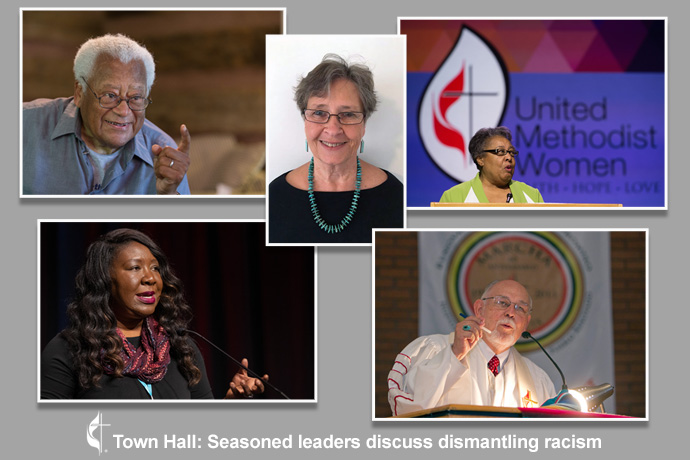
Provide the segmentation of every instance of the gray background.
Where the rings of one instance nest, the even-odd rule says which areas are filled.
[[[4,458],[23,457],[95,458],[98,454],[85,440],[86,424],[103,410],[107,436],[115,431],[132,436],[161,436],[166,434],[233,437],[288,436],[324,437],[328,436],[368,438],[374,435],[393,437],[430,437],[435,441],[444,435],[467,436],[516,435],[520,437],[601,437],[604,447],[598,451],[563,450],[555,452],[541,448],[535,455],[526,451],[369,450],[363,447],[357,450],[242,450],[115,450],[112,440],[106,438],[106,458],[136,457],[157,458],[218,458],[236,454],[251,458],[349,458],[359,455],[387,458],[418,458],[424,455],[474,455],[486,458],[505,456],[545,458],[553,454],[569,458],[643,458],[667,452],[683,453],[683,439],[680,431],[687,404],[667,368],[685,332],[688,307],[679,301],[685,297],[686,243],[687,206],[675,200],[684,193],[672,179],[680,179],[690,165],[684,150],[669,156],[669,211],[498,212],[472,211],[442,214],[418,211],[408,213],[408,227],[465,228],[490,227],[521,228],[650,228],[649,268],[650,332],[649,422],[617,423],[474,422],[470,423],[371,422],[371,254],[368,248],[318,250],[318,404],[172,404],[168,405],[96,404],[40,405],[36,404],[36,305],[36,219],[157,219],[263,218],[266,213],[262,199],[211,200],[19,200],[18,97],[13,94],[19,86],[19,3],[2,5],[5,65],[2,71],[6,99],[2,117],[6,151],[1,197],[4,216],[2,247],[2,291],[5,295],[2,373],[2,450]],[[664,0],[654,2],[583,0],[567,3],[548,1],[519,2],[500,0],[485,2],[351,0],[347,2],[284,0],[263,2],[261,6],[287,7],[287,33],[360,33],[364,34],[397,33],[397,16],[620,16],[669,16],[669,152],[683,144],[685,134],[676,130],[687,119],[688,91],[683,83],[674,86],[674,78],[688,75],[687,45],[690,40],[683,7]],[[250,6],[253,2],[208,2],[205,6]],[[100,6],[81,2],[70,6]],[[165,2],[167,8],[179,2]]]

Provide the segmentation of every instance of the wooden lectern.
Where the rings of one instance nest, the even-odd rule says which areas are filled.
[[[431,202],[430,207],[449,208],[531,208],[599,208],[622,207],[622,204],[608,204],[596,203],[592,204],[580,203],[463,203]]]
[[[420,419],[433,418],[543,418],[631,418],[626,416],[590,412],[588,413],[569,410],[545,408],[523,408],[465,405],[453,405],[451,404],[434,408],[412,412],[392,417],[393,418],[416,418]]]

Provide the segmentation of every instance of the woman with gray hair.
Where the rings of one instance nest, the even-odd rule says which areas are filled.
[[[269,243],[371,243],[372,228],[395,228],[403,226],[403,188],[401,182],[390,173],[360,159],[358,154],[364,151],[364,138],[367,119],[376,111],[377,103],[373,75],[366,65],[348,63],[338,55],[328,54],[307,76],[301,79],[295,90],[295,100],[304,120],[306,140],[304,148],[312,157],[310,161],[276,178],[269,186]]]
[[[479,171],[472,180],[459,184],[444,192],[439,202],[468,203],[540,203],[544,202],[539,190],[521,182],[512,180],[515,170],[517,153],[512,144],[512,134],[508,128],[501,126],[496,128],[483,128],[476,132],[469,144],[469,150],[473,160]]]

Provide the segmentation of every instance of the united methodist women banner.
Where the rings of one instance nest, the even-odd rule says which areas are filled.
[[[519,152],[513,178],[539,189],[545,201],[551,203],[609,203],[641,208],[666,207],[666,20],[660,19],[598,20],[426,20],[401,19],[399,25],[400,33],[408,36],[407,194],[409,207],[427,207],[452,186],[472,179],[478,171],[468,150],[469,141],[479,128],[504,125],[512,131],[514,148]]]
[[[425,335],[452,332],[462,315],[473,315],[473,304],[491,281],[512,278],[525,286],[533,301],[533,311],[528,330],[548,351],[564,372],[569,388],[610,383],[614,385],[614,363],[611,294],[609,232],[469,232],[419,231],[419,335]],[[548,372],[557,389],[563,381],[556,369],[535,343],[529,340],[520,340],[515,348]],[[614,402],[607,402],[606,411],[615,411]]]

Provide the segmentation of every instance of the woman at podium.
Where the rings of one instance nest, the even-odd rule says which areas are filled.
[[[544,201],[539,190],[524,183],[513,180],[518,152],[512,145],[512,134],[508,128],[502,126],[495,128],[483,128],[476,132],[469,144],[469,150],[473,160],[479,171],[473,179],[459,184],[445,191],[439,202],[462,203],[543,203]]]

